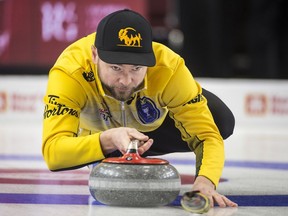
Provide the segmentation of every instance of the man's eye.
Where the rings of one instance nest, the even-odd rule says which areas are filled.
[[[115,71],[120,71],[122,69],[119,67],[115,66],[111,66],[111,68]]]
[[[136,67],[131,70],[135,71],[140,71],[142,67],[138,66],[140,67]]]

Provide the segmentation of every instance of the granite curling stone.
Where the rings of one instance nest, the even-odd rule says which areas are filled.
[[[115,206],[149,207],[166,205],[174,201],[177,197],[179,195],[181,184],[180,176],[177,170],[166,160],[155,158],[142,158],[138,153],[138,140],[132,140],[126,153],[121,158],[108,158],[103,161],[92,169],[89,179],[89,189],[93,198],[101,203],[108,205]]]

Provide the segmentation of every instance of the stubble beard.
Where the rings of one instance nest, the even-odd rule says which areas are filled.
[[[111,96],[116,99],[120,101],[125,101],[129,100],[136,91],[140,90],[143,85],[144,81],[143,81],[137,86],[130,89],[126,88],[128,89],[123,88],[123,90],[117,90],[117,87],[113,86],[110,86],[106,84],[102,81],[101,81],[103,88],[107,91],[108,91]]]

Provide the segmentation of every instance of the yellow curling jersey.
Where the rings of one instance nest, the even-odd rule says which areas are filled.
[[[59,57],[49,73],[48,85],[44,101],[45,105],[43,127],[43,139],[42,152],[49,169],[55,171],[80,167],[94,162],[104,158],[99,139],[101,132],[110,128],[120,127],[125,125],[145,133],[156,129],[161,125],[168,113],[175,120],[176,126],[182,134],[182,138],[196,155],[196,170],[198,175],[206,176],[217,186],[224,164],[224,143],[207,105],[207,101],[202,95],[201,86],[196,82],[180,56],[162,44],[153,42],[153,48],[156,58],[156,65],[148,68],[142,89],[134,94],[129,101],[121,102],[105,94],[97,74],[97,67],[92,61],[92,54],[91,47],[94,43],[96,34],[94,33],[79,40],[67,47]]]

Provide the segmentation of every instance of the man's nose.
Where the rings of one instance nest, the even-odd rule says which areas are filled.
[[[132,78],[130,74],[128,73],[123,73],[120,78],[119,81],[122,85],[127,86],[132,82]]]

